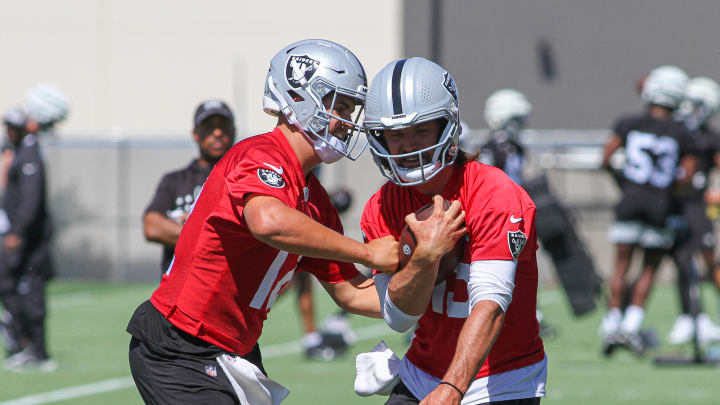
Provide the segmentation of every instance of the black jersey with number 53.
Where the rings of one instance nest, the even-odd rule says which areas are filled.
[[[680,161],[684,156],[693,153],[693,143],[685,126],[670,119],[666,120],[661,120],[651,117],[648,113],[619,119],[613,129],[620,138],[625,149],[625,163],[622,171],[625,179],[624,188],[640,186],[660,190],[667,190],[673,184],[678,172]]]

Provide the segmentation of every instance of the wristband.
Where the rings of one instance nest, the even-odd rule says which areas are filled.
[[[449,382],[443,381],[442,380],[439,384],[439,385],[443,385],[444,384],[450,386],[455,389],[459,394],[460,392],[461,397],[464,397],[465,393],[458,388],[458,387],[453,384]]]

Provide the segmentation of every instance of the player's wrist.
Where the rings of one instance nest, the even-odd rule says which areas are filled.
[[[440,252],[435,249],[430,249],[422,244],[418,244],[410,260],[416,265],[423,269],[429,268],[433,268],[437,270],[439,264],[445,252]]]
[[[456,397],[463,398],[466,392],[466,389],[461,389],[457,384],[447,381],[442,381],[439,383],[439,387],[442,387],[447,389],[451,394],[452,395]]]

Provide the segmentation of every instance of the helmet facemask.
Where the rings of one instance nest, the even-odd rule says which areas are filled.
[[[317,77],[310,86],[307,92],[315,103],[317,108],[313,116],[309,120],[306,128],[301,128],[306,135],[310,137],[314,144],[315,150],[325,163],[331,163],[338,160],[344,156],[354,161],[359,157],[367,146],[367,142],[359,143],[362,127],[359,123],[364,108],[366,88],[364,87],[359,91],[343,88],[330,82],[322,77]],[[339,95],[346,96],[352,100],[356,108],[350,115],[350,120],[333,114]],[[331,123],[333,119],[337,121],[337,125],[346,129],[344,136],[340,137],[330,131]],[[326,110],[323,100],[331,98]]]
[[[368,139],[372,145],[371,153],[376,164],[381,170],[384,176],[396,184],[403,186],[412,186],[424,183],[436,176],[444,168],[454,163],[458,153],[459,123],[453,119],[442,118],[445,124],[438,138],[438,142],[430,146],[416,151],[394,155],[389,152],[383,134],[384,130],[400,129],[409,127],[413,125],[402,125],[377,129],[366,128]],[[409,157],[417,157],[419,163],[417,167],[403,168],[399,161]],[[431,152],[430,159],[425,158]],[[413,123],[414,126],[423,122]]]

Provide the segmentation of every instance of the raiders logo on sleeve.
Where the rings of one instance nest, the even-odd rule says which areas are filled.
[[[285,186],[285,182],[280,174],[275,171],[263,168],[258,168],[257,172],[259,179],[265,184],[271,187],[276,188],[282,188]]]
[[[527,240],[527,236],[521,231],[508,231],[508,243],[510,252],[514,260],[518,260],[519,256],[526,244]]]

